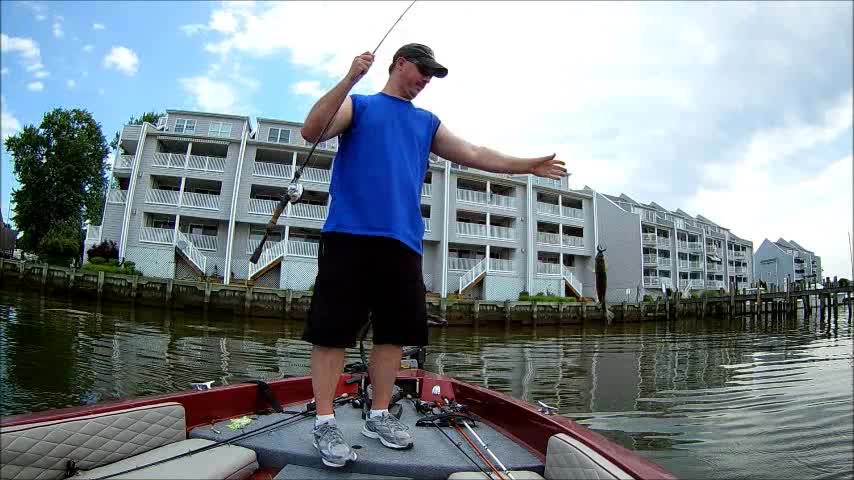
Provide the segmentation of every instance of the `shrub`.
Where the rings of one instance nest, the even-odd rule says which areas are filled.
[[[89,264],[98,265],[105,264],[106,262],[105,258],[96,256],[94,257],[90,257],[89,260]]]
[[[646,294],[646,295],[643,296],[643,302],[645,303],[649,302],[653,302],[653,299],[651,295]]]
[[[119,265],[118,260],[114,258],[110,258],[106,261],[108,265],[117,266]]]
[[[90,247],[87,251],[87,255],[90,260],[94,257],[100,257],[106,259],[114,259],[118,260],[119,256],[118,249],[114,241],[103,240],[100,244]]]

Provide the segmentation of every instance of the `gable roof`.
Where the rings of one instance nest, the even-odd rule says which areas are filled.
[[[720,227],[719,225],[703,216],[698,214],[696,217],[697,219],[701,221],[709,224],[713,226]]]
[[[786,241],[781,237],[775,242],[774,243],[781,247],[790,248],[792,249],[797,248]]]
[[[661,206],[655,202],[650,202],[649,207],[665,213],[670,213],[669,211]]]

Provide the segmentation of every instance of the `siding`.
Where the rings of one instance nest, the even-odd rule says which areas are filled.
[[[206,116],[200,115],[194,115],[190,113],[185,113],[171,112],[168,116],[166,131],[175,133],[175,124],[178,119],[196,120],[195,134],[189,134],[181,133],[181,135],[194,136],[192,135],[208,137],[209,128],[212,122],[221,122],[231,124],[231,131],[230,136],[217,138],[226,138],[239,141],[241,137],[244,121],[238,119]]]
[[[760,246],[753,257],[755,272],[755,277],[754,281],[763,281],[767,283],[769,287],[773,284],[779,288],[785,283],[785,279],[788,275],[790,279],[794,279],[794,273],[793,258],[785,252],[766,239]],[[764,264],[762,262],[768,260],[776,259],[776,264],[772,263]]]
[[[630,288],[634,292],[637,287],[642,286],[642,257],[640,229],[640,216],[625,211],[600,194],[596,194],[597,219],[600,242],[607,246],[605,257],[607,263],[608,285],[606,292],[606,301],[614,303],[622,302],[625,298],[625,290]]]

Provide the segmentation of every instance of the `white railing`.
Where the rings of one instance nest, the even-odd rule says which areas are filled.
[[[178,206],[180,193],[181,192],[169,190],[161,190],[156,188],[148,190],[146,197],[146,203],[167,205]]]
[[[176,244],[189,258],[201,272],[206,273],[206,263],[207,257],[199,251],[199,250],[187,236],[187,235],[182,232],[178,231]]]
[[[688,245],[687,241],[678,241],[677,246],[678,244],[678,249],[681,251],[687,251],[688,249]]]
[[[498,272],[514,272],[513,260],[504,259],[490,258],[489,261],[489,266],[488,270]]]
[[[542,232],[537,232],[537,243],[561,246],[560,234],[556,233]]]
[[[691,279],[689,280],[680,280],[680,287],[679,287],[683,294],[688,293],[692,289],[699,289],[704,288],[704,281],[701,279]],[[683,281],[687,283],[683,287],[682,283]]]
[[[459,235],[468,236],[483,237],[487,237],[487,225],[481,224],[469,223],[456,221],[456,233]]]
[[[703,248],[701,244],[697,242],[689,242],[688,247],[689,251],[693,251],[700,252],[704,249]]]
[[[290,216],[294,218],[300,218],[316,220],[322,220],[326,219],[328,212],[328,207],[323,205],[314,205],[301,203],[297,203],[292,205]]]
[[[283,241],[274,243],[276,244],[269,248],[265,248],[260,256],[257,264],[249,263],[249,278],[251,278],[258,272],[262,270],[281,257],[287,252],[289,242]]]
[[[656,242],[656,234],[654,233],[643,233],[642,235],[642,239],[643,243],[651,244],[655,244]]]
[[[536,267],[536,273],[546,275],[561,275],[561,265],[557,263],[547,263],[538,261]]]
[[[649,265],[653,265],[657,264],[657,256],[653,254],[647,254],[643,255],[643,263]]]
[[[652,223],[656,222],[657,221],[657,217],[655,213],[653,212],[648,211],[644,210],[642,214],[642,218],[646,221]]]
[[[564,206],[562,209],[562,213],[564,217],[579,219],[583,219],[584,217],[583,210],[571,207]]]
[[[454,257],[448,257],[448,270],[469,270],[473,268],[481,259],[460,258]]]
[[[554,204],[538,201],[537,202],[537,213],[544,214],[559,216],[560,214],[560,207],[558,204]]]
[[[658,266],[665,267],[670,267],[672,263],[670,262],[672,262],[670,258],[662,257],[658,257],[658,261],[657,262]]]
[[[133,167],[134,157],[136,156],[127,154],[125,155],[119,155],[116,161],[115,168],[120,169],[130,169]]]
[[[421,194],[422,196],[431,197],[432,195],[432,184],[424,183],[423,185],[422,183]]]
[[[262,236],[251,236],[247,241],[247,245],[246,254],[252,254],[257,247],[261,240]],[[268,238],[263,247],[262,253],[267,250],[274,247],[279,243],[284,243],[276,240]]]
[[[153,161],[153,166],[169,168],[184,168],[186,161],[186,154],[179,154],[159,152],[154,154]]]
[[[516,240],[516,232],[515,228],[509,227],[489,225],[489,234],[490,238],[502,239],[507,240]]]
[[[564,279],[569,282],[573,289],[580,295],[582,294],[582,283],[576,276],[574,271],[568,267],[562,264],[561,272]]]
[[[143,242],[165,244],[173,244],[174,240],[174,229],[167,229],[145,226],[141,228],[140,235],[140,241]]]
[[[315,242],[294,241],[288,240],[287,256],[305,257],[310,258],[317,258],[318,254],[319,244]]]
[[[430,224],[431,219],[429,218],[422,217],[424,225],[424,231],[426,232],[430,232],[431,230],[431,222]]]
[[[702,270],[703,267],[702,266],[701,262],[695,261],[691,261],[693,262],[690,262],[689,268],[693,270]]]
[[[478,278],[479,275],[485,272],[486,268],[486,259],[484,258],[479,262],[470,270],[460,277],[459,282],[459,292],[461,292]]]
[[[197,249],[203,250],[216,251],[218,248],[218,237],[215,235],[189,234],[185,234]]]
[[[688,279],[679,279],[678,284],[680,290],[683,290],[687,288],[690,282],[690,280]]]
[[[559,180],[552,179],[540,177],[535,177],[535,183],[538,185],[547,186],[557,188],[561,188],[561,181]]]
[[[279,202],[271,200],[264,199],[250,198],[247,210],[248,213],[253,214],[267,215],[271,215]]]
[[[738,252],[734,252],[733,257],[735,259],[745,259],[746,257],[746,253],[742,251],[736,251]]]
[[[707,245],[706,249],[706,253],[709,254],[713,254],[720,255],[722,250],[718,247],[711,245]]]
[[[688,269],[689,267],[689,262],[686,260],[679,260],[678,264],[678,268],[683,269]]]
[[[307,182],[322,183],[330,183],[331,177],[331,170],[327,169],[323,169],[308,167],[306,167],[303,171],[301,179]]]
[[[660,279],[657,277],[644,277],[643,279],[643,283],[644,287],[649,288],[655,288],[660,287],[661,283],[660,284]]]
[[[456,197],[457,201],[479,204],[483,204],[484,205],[488,204],[488,195],[486,192],[476,191],[458,188],[456,192]]]
[[[86,240],[88,241],[92,240],[93,241],[99,241],[101,237],[102,226],[88,225],[87,230]]]
[[[284,179],[291,179],[293,172],[293,166],[289,164],[259,162],[255,161],[253,169],[253,175],[264,177]]]
[[[490,201],[490,205],[503,208],[512,209],[516,209],[516,201],[515,197],[503,195],[495,194],[491,194]]]
[[[706,280],[705,282],[706,288],[712,288],[716,289],[720,288],[724,288],[724,283],[723,281],[713,280]]]
[[[707,266],[706,270],[710,272],[722,272],[723,270],[722,266],[717,264],[707,264]]]
[[[568,235],[563,235],[563,246],[566,247],[580,247],[578,248],[584,247],[584,241],[583,237],[580,237]]]
[[[736,274],[747,274],[747,267],[735,267],[734,270]]]
[[[110,190],[108,195],[107,202],[117,204],[125,204],[127,200],[127,190]]]
[[[664,237],[658,237],[657,240],[657,245],[663,247],[669,247],[671,243],[670,238]]]
[[[212,210],[219,210],[220,206],[220,195],[204,194],[189,192],[183,192],[182,206]]]
[[[122,130],[122,134],[121,138],[135,141],[138,140],[139,135],[143,125],[125,125]]]
[[[188,169],[222,173],[225,169],[226,158],[222,157],[195,155],[190,155],[187,162],[187,167]]]

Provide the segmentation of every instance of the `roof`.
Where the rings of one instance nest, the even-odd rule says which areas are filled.
[[[693,216],[683,211],[682,209],[678,208],[676,210],[671,213],[673,213],[693,220]]]
[[[619,197],[620,201],[628,202],[638,206],[642,205],[640,203],[634,200],[626,195],[622,193],[621,193]]]
[[[304,123],[289,121],[276,119],[256,117],[256,122],[274,123],[286,125],[291,126],[300,127],[304,126]]]
[[[716,227],[722,228],[724,227],[721,227],[714,222],[701,215],[697,214],[696,218],[701,221],[709,224]]]
[[[659,211],[666,213],[670,213],[668,210],[662,207],[658,204],[654,202],[650,202],[650,203],[648,206]]]
[[[207,112],[201,112],[185,110],[171,110],[167,109],[166,112],[168,114],[188,114],[198,116],[212,117],[219,118],[228,118],[246,121],[249,122],[249,117],[245,116],[226,114],[213,113]]]
[[[775,242],[773,242],[779,246],[781,246],[787,248],[794,249],[792,248],[797,248],[786,241],[781,237]]]

